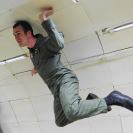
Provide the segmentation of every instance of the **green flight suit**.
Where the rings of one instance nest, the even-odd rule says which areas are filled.
[[[42,23],[43,28],[44,28],[48,35],[48,37],[44,37],[40,34],[36,35],[37,41],[34,47],[29,49],[31,55],[31,59],[35,68],[38,72],[41,77],[47,85],[54,97],[54,105],[55,121],[58,126],[64,126],[74,121],[92,116],[102,113],[108,112],[107,111],[107,107],[106,103],[104,99],[84,100],[83,101],[79,95],[79,82],[75,74],[70,70],[63,65],[60,61],[61,53],[60,55],[60,50],[64,48],[64,39],[62,34],[58,32],[54,24],[51,20],[47,20]]]

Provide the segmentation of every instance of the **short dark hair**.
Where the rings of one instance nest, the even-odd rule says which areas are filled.
[[[13,26],[13,28],[17,28],[15,27],[20,26],[23,28],[24,32],[24,33],[28,33],[26,32],[31,31],[32,35],[34,36],[32,27],[28,21],[22,20],[18,20],[18,22],[17,20]]]

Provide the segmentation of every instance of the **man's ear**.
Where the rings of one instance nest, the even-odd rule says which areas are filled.
[[[28,31],[27,34],[28,37],[31,37],[32,35],[31,31]]]

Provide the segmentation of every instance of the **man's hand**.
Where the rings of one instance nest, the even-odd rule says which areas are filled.
[[[48,17],[54,13],[53,8],[52,6],[46,6],[48,7],[41,8],[41,15],[40,13],[39,18],[41,22],[44,21],[48,20]]]
[[[32,76],[36,74],[37,72],[38,71],[34,68],[33,68],[31,73],[32,75]]]

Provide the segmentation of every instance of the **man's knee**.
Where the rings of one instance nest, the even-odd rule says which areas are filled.
[[[67,124],[61,122],[55,121],[55,122],[58,127],[63,127],[67,125]]]
[[[65,119],[60,121],[56,120],[55,122],[58,127],[63,127],[73,122],[74,121],[71,121],[66,118]]]
[[[69,119],[70,121],[74,121],[77,120],[79,110],[79,106],[77,105],[71,104],[73,105],[66,105],[64,108],[64,112],[68,120]]]

